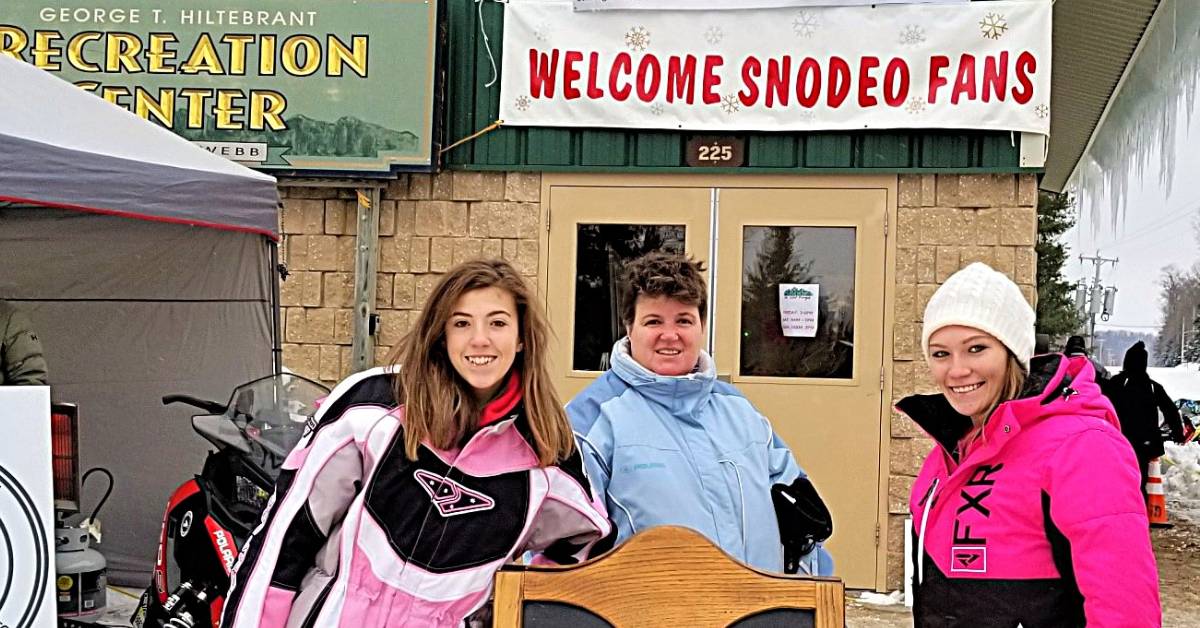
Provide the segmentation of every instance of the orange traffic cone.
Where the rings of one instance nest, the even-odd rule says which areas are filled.
[[[1162,473],[1159,458],[1150,460],[1147,487],[1147,509],[1148,517],[1151,527],[1160,528],[1169,528],[1174,525],[1168,522],[1168,517]]]

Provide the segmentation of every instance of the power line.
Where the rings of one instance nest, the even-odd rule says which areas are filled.
[[[1100,249],[1109,248],[1153,233],[1166,226],[1188,217],[1194,217],[1194,213],[1200,208],[1200,200],[1180,209],[1170,212],[1156,220],[1135,230],[1131,233],[1123,234],[1103,245],[1096,248]]]

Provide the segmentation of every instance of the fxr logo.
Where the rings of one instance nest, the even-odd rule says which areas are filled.
[[[951,548],[951,572],[986,573],[987,569],[986,564],[986,556],[987,550],[986,546],[955,546]]]

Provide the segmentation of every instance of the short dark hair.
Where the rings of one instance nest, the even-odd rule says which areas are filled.
[[[697,305],[702,323],[706,320],[707,294],[704,263],[683,254],[659,252],[651,252],[636,259],[627,266],[622,278],[620,308],[622,322],[628,329],[633,323],[637,299],[641,296],[654,297],[667,297],[689,305]]]

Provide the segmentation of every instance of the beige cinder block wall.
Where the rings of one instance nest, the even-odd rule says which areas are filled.
[[[903,175],[899,177],[894,305],[893,373],[891,391],[892,403],[910,394],[936,392],[920,351],[921,324],[925,306],[937,287],[959,268],[979,260],[1013,278],[1031,304],[1036,300],[1036,227],[1037,182],[1034,174],[1012,175]],[[894,589],[902,587],[903,568],[904,520],[908,511],[908,498],[916,473],[933,442],[908,419],[892,410],[889,473],[887,586]]]
[[[539,173],[491,173],[454,171],[432,175],[402,175],[383,190],[379,210],[379,249],[376,302],[381,324],[376,339],[376,364],[383,364],[392,347],[405,335],[441,274],[460,261],[482,256],[508,258],[536,290],[541,180]],[[283,364],[299,374],[331,384],[349,374],[353,323],[354,280],[357,203],[354,189],[288,186],[285,181],[279,188],[283,202],[281,256],[291,275],[281,286],[281,303],[283,310]]]

